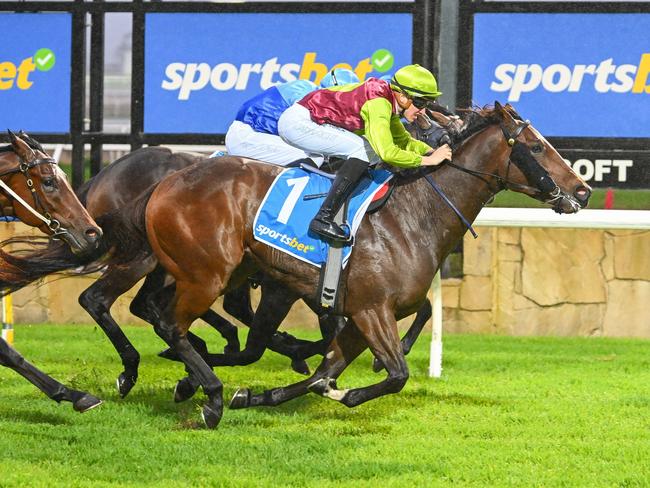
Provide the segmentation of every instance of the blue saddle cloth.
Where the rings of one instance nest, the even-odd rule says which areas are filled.
[[[331,185],[331,175],[324,176],[301,168],[288,168],[278,175],[268,191],[258,211],[254,221],[254,238],[259,241],[318,267],[326,262],[329,244],[308,230],[309,223],[318,211]],[[386,170],[370,170],[371,177],[363,180],[353,194],[348,205],[348,215],[346,219],[350,226],[352,235],[355,234],[368,207],[374,196],[393,176],[391,172]],[[343,247],[343,267],[347,264],[352,248],[351,244]]]

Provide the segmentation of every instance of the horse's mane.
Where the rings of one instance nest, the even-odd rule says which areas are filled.
[[[19,134],[22,140],[26,142],[31,148],[39,151],[45,154],[46,154],[46,152],[40,143],[27,134],[22,131]]]
[[[463,122],[459,129],[453,123],[445,127],[451,139],[450,145],[453,151],[458,150],[462,143],[474,135],[491,125],[500,123],[502,118],[496,108],[492,106],[487,105],[483,107],[475,106],[462,109],[457,109],[457,114]],[[442,166],[435,167],[421,167],[410,169],[402,169],[395,173],[398,177],[399,184],[407,183],[418,179],[426,174],[433,173]],[[503,108],[516,120],[523,120],[519,114],[509,104]]]
[[[455,151],[462,143],[473,135],[479,132],[489,126],[500,122],[501,119],[496,109],[490,106],[483,107],[472,107],[465,109],[459,109],[458,112],[463,124],[460,130],[454,130],[451,126],[448,129],[451,139],[451,147]]]

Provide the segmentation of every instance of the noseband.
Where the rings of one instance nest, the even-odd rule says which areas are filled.
[[[20,160],[19,167],[0,173],[0,178],[7,175],[20,172],[25,176],[27,188],[31,191],[33,200],[36,207],[44,210],[43,214],[29,204],[0,179],[0,186],[12,197],[20,203],[31,213],[46,224],[54,237],[58,237],[69,232],[62,227],[59,221],[52,218],[46,207],[40,200],[34,186],[34,183],[29,173],[30,170],[42,164],[51,164],[56,166],[56,161],[52,158],[38,158],[31,162],[25,162],[17,153],[16,155]]]

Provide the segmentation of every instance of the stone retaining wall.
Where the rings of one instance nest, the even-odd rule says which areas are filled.
[[[592,335],[650,337],[650,322],[645,306],[650,303],[650,231],[616,231],[527,228],[483,228],[478,241],[466,236],[464,243],[464,276],[462,280],[445,280],[443,284],[444,328],[448,331],[531,335],[588,336]]]
[[[514,335],[590,335],[650,337],[650,322],[645,306],[650,303],[650,231],[614,231],[523,228],[482,228],[477,241],[468,235],[464,243],[464,278],[443,280],[444,330],[450,332],[496,333]],[[92,277],[61,279],[49,278],[39,286],[31,286],[16,293],[14,297],[16,321],[20,323],[92,323],[91,319],[77,303],[78,295],[94,281]],[[129,313],[128,305],[137,287],[118,300],[111,312],[120,324],[143,323]],[[317,327],[316,318],[302,304],[296,304],[286,324],[299,327]],[[20,224],[2,224],[0,238],[27,232],[28,228]],[[407,320],[400,324],[403,329],[411,322]],[[222,310],[218,302],[214,309]]]

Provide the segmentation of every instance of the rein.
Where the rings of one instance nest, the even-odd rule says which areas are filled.
[[[56,161],[52,158],[39,158],[29,163],[25,162],[16,154],[20,161],[18,168],[13,169],[0,173],[0,186],[8,194],[21,204],[27,210],[40,220],[46,224],[49,230],[53,232],[54,237],[69,233],[63,228],[58,220],[52,218],[46,207],[40,200],[34,187],[34,183],[29,174],[29,170],[41,164],[49,164],[56,165]],[[34,207],[30,205],[4,182],[1,177],[20,172],[25,176],[27,186],[31,193],[36,206],[40,207],[45,210],[44,215],[37,211]]]

